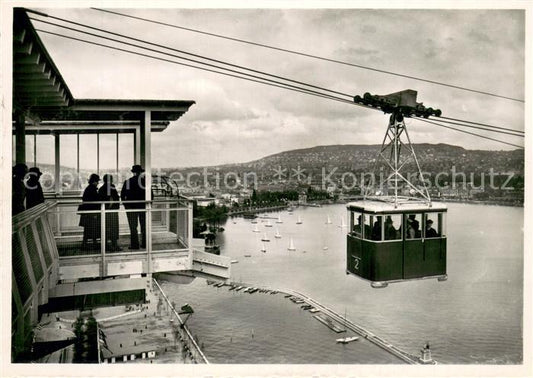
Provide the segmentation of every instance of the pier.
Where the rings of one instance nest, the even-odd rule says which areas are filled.
[[[264,212],[270,212],[282,210],[284,210],[289,206],[284,204],[284,205],[271,206],[259,207],[249,207],[244,209],[232,210],[228,211],[227,215],[230,216],[235,216],[247,214],[254,214]]]
[[[280,293],[290,300],[294,303],[300,305],[304,304],[310,306],[309,311],[313,313],[321,312],[321,315],[313,315],[316,319],[336,332],[349,330],[353,332],[408,364],[415,365],[423,364],[419,357],[413,355],[398,348],[387,341],[371,332],[347,319],[331,309],[321,304],[312,298],[306,295],[291,289],[277,289],[251,284],[232,282],[213,285],[214,281],[208,281],[209,285],[220,287],[227,286],[231,288],[244,288],[243,292],[252,293],[251,289],[257,289],[252,292],[256,292],[274,294]],[[332,320],[343,326],[344,330],[332,322]],[[432,363],[437,364],[434,360]]]

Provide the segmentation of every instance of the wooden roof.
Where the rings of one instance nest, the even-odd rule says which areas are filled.
[[[68,121],[113,121],[126,123],[141,120],[145,111],[151,110],[152,131],[163,131],[169,123],[181,117],[195,102],[182,100],[79,99],[75,99],[34,28],[24,8],[14,8],[13,29],[13,112],[22,112],[38,122],[33,122],[34,127],[41,128],[44,132],[48,131],[46,121],[56,121],[68,123]]]

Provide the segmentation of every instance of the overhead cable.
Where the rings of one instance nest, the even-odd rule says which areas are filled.
[[[477,129],[486,131],[496,133],[504,134],[524,138],[524,134],[519,132],[520,131],[511,132],[488,128],[486,127],[482,127],[469,124],[460,122],[448,121],[443,121],[439,119],[430,118],[435,122],[436,122],[456,125],[464,127]]]
[[[58,17],[49,15],[45,16],[50,18],[96,31],[105,33],[143,43],[149,45],[170,50],[176,52],[195,57],[211,61],[217,63],[267,76],[275,78],[321,90],[348,97],[351,99],[353,96],[352,94],[344,93],[303,82],[257,70],[242,66],[211,58],[201,55],[170,47],[169,46],[156,43],[125,35],[100,28],[94,27],[89,25]],[[89,34],[91,34],[78,29],[70,28],[66,26],[30,17],[31,20],[38,21],[52,25],[72,30]]]
[[[116,47],[82,39],[41,29],[36,29],[37,31],[67,39],[94,45],[118,51],[127,53],[165,62],[202,70],[240,79],[259,83],[271,86],[290,90],[327,99],[336,101],[352,105],[358,105],[351,101],[340,98],[334,96],[312,91],[305,88],[291,87],[283,83],[274,84],[277,83],[271,80],[262,79],[264,81],[251,79],[245,76],[241,76],[215,70],[175,61],[168,59],[138,52],[124,49]]]
[[[496,129],[503,130],[512,131],[510,132],[524,133],[524,131],[517,130],[513,129],[495,126],[483,123],[473,122],[474,121],[469,121],[453,118],[441,116],[437,118],[440,118],[444,120],[449,120],[472,124],[477,125],[484,126]]]
[[[219,38],[247,44],[292,54],[311,58],[338,64],[349,66],[381,73],[410,79],[461,90],[514,101],[524,103],[524,99],[515,98],[484,91],[469,88],[445,83],[404,74],[397,73],[371,67],[319,56],[302,52],[273,46],[214,33],[212,33],[163,22],[146,18],[135,16],[119,12],[94,7],[90,9],[98,11],[138,20],[169,27]]]
[[[475,136],[494,141],[504,144],[516,147],[523,149],[525,147],[511,143],[497,139],[470,132],[465,130],[463,130],[449,126],[448,126],[434,122],[421,118],[413,118],[415,119],[424,122],[432,124],[437,126],[446,128],[464,133]]]

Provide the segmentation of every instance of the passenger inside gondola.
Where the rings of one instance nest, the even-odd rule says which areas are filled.
[[[393,221],[391,217],[392,216],[387,216],[385,223],[385,240],[393,240],[397,239],[397,231],[393,225]]]
[[[426,238],[438,237],[440,236],[436,230],[432,227],[433,225],[433,221],[430,219],[429,218],[426,222],[426,226],[425,235]]]
[[[406,230],[406,236],[405,234],[406,239],[410,239],[421,238],[420,223],[417,219],[417,215],[415,214],[411,214],[408,216]]]
[[[361,238],[362,236],[363,226],[362,219],[362,215],[359,215],[357,218],[357,224],[354,225],[353,232],[355,236]]]
[[[381,226],[382,218],[381,216],[377,216],[372,229],[372,240],[378,240],[376,241],[382,240],[381,235]]]

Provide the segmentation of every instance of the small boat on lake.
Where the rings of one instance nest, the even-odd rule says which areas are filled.
[[[281,216],[279,214],[277,221],[275,222],[279,224],[284,222],[281,220]]]
[[[260,232],[259,228],[258,227],[256,223],[254,230],[253,228],[253,232]]]
[[[302,224],[303,223],[301,218],[299,215],[296,223],[297,224]]]
[[[270,221],[270,219],[268,219],[265,225],[265,227],[272,227],[272,225]]]
[[[290,240],[288,250],[291,251],[295,251],[296,249],[294,245],[293,239],[291,237]]]
[[[279,231],[279,229],[276,229],[275,238],[281,238],[282,236]]]
[[[266,242],[270,242],[270,239],[268,237],[266,232],[265,232],[261,240],[261,241]]]
[[[356,336],[350,336],[352,337],[347,337],[336,339],[336,342],[339,343],[347,344],[347,343],[358,340],[360,338]]]

